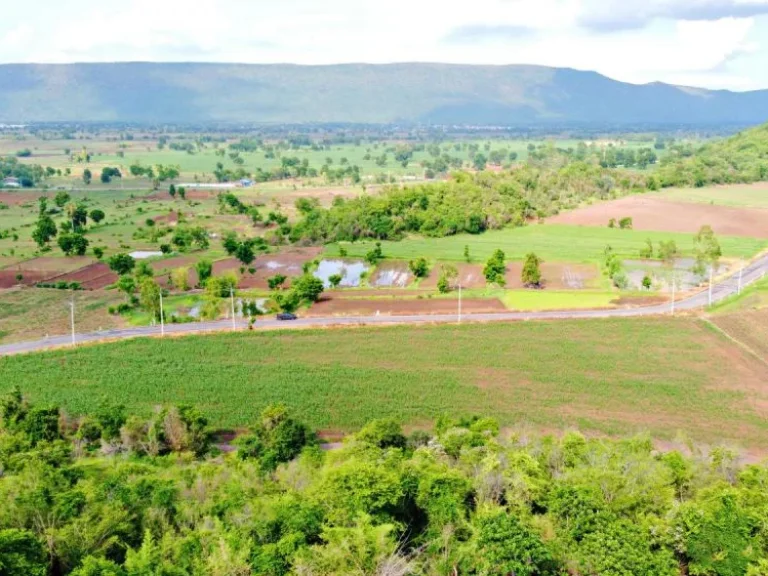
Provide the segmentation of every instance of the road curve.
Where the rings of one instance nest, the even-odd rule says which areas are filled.
[[[461,320],[471,322],[578,319],[651,316],[671,313],[671,305],[667,303],[660,305],[620,309],[598,309],[528,312],[507,312],[463,315]],[[300,318],[294,321],[260,320],[255,324],[255,329],[365,325],[387,325],[458,322],[457,314],[423,315]],[[161,326],[147,326],[122,329],[107,330],[76,335],[75,344],[148,336],[160,336]],[[40,340],[0,345],[0,356],[58,348],[73,345],[72,336],[55,336]],[[233,329],[232,320],[165,325],[165,334],[195,334]],[[751,284],[768,274],[768,253],[747,265],[740,274],[742,287]],[[736,294],[738,290],[740,272],[736,272],[718,282],[712,288],[712,301],[717,302]],[[705,290],[675,303],[675,311],[688,311],[706,307],[709,301],[709,291]],[[247,322],[239,319],[235,324],[235,329],[243,330],[247,329]]]

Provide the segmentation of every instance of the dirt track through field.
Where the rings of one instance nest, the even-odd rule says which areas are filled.
[[[631,196],[613,201],[601,203],[563,213],[549,219],[547,223],[606,227],[610,219],[633,218],[633,229],[642,230],[689,233],[695,234],[703,225],[711,225],[716,234],[760,238],[768,238],[768,209],[729,207],[702,203],[682,202],[647,196]]]

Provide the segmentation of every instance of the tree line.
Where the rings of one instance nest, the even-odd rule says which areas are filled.
[[[94,412],[73,417],[56,405],[31,404],[17,388],[0,399],[0,574],[33,576],[330,575],[667,576],[761,576],[768,573],[768,467],[739,464],[738,454],[725,448],[658,451],[646,435],[617,440],[588,438],[576,432],[543,436],[502,433],[497,420],[477,417],[440,417],[432,430],[418,430],[406,435],[396,422],[376,419],[346,439],[338,450],[321,450],[317,436],[282,406],[269,407],[223,452],[204,413],[190,405],[164,406],[145,414],[131,415],[121,406],[104,399]]]

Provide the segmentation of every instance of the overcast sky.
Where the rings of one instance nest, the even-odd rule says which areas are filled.
[[[394,62],[421,61],[490,64],[527,63],[595,70],[617,79],[638,83],[658,80],[678,84],[740,90],[768,88],[768,0],[118,0],[33,0],[5,3],[0,14],[0,62],[168,61],[281,62],[316,64],[347,62]]]

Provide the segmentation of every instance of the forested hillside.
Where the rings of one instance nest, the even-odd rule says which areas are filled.
[[[0,65],[0,122],[116,122],[185,123],[223,122],[240,123],[401,123],[510,125],[535,123],[670,124],[754,124],[768,120],[768,90],[743,93],[684,88],[658,83],[636,85],[619,82],[593,72],[522,65],[486,66],[412,63],[380,65],[358,64],[323,66],[170,63],[47,64]]]
[[[553,215],[587,201],[602,200],[674,186],[700,186],[731,183],[749,183],[768,179],[768,124],[695,149],[690,145],[675,145],[658,167],[645,165],[642,169],[610,168],[600,155],[589,154],[585,146],[564,150],[545,145],[532,152],[528,163],[500,173],[480,172],[473,173],[457,172],[444,182],[389,188],[381,194],[348,200],[338,198],[332,207],[326,209],[305,201],[300,208],[304,218],[290,232],[292,241],[311,243],[365,239],[398,239],[411,232],[428,236],[447,236],[462,233],[478,233],[507,226],[521,226],[534,219]]]
[[[373,421],[332,451],[320,450],[315,435],[280,407],[268,408],[251,430],[236,441],[237,452],[221,454],[212,441],[205,416],[192,407],[167,407],[148,418],[127,415],[122,407],[105,403],[93,414],[72,418],[53,406],[32,406],[15,391],[0,401],[0,574],[34,576],[257,575],[482,575],[667,576],[686,575],[760,576],[768,573],[768,469],[759,465],[739,466],[736,453],[720,448],[688,456],[676,450],[657,452],[647,437],[620,440],[588,439],[571,431],[560,438],[502,434],[493,419],[439,420],[434,431],[405,435],[394,421]]]
[[[683,148],[676,150],[674,155],[668,156],[663,163],[659,173],[661,186],[694,186],[698,187],[710,184],[743,183],[768,180],[768,123],[758,127],[743,132],[724,140],[711,142],[698,149]]]

